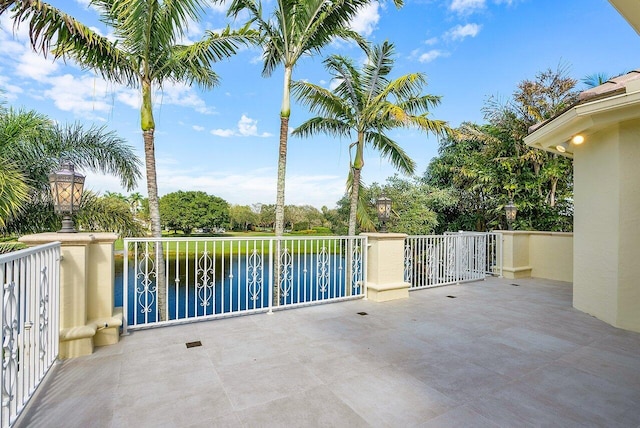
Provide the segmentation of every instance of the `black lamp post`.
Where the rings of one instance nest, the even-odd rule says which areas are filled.
[[[517,208],[514,203],[511,199],[509,203],[505,207],[505,211],[508,228],[508,230],[513,230],[512,225],[516,218],[517,212]]]
[[[376,201],[376,206],[378,218],[381,225],[380,230],[381,233],[387,233],[386,222],[390,219],[391,215],[391,203],[392,203],[391,199],[385,196],[380,196]]]
[[[49,174],[49,181],[53,198],[55,213],[63,216],[62,223],[62,228],[58,233],[77,233],[72,217],[79,209],[82,196],[85,177],[74,171],[74,167],[72,163],[65,162],[61,166],[61,170]]]

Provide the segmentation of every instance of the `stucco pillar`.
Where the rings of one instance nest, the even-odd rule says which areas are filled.
[[[503,276],[509,279],[526,278],[531,277],[531,272],[532,268],[529,263],[529,232],[523,231],[501,231],[503,238]]]
[[[19,241],[31,246],[57,241],[61,242],[60,289],[60,335],[59,358],[69,358],[92,354],[94,345],[98,346],[117,343],[119,336],[119,328],[122,322],[121,312],[114,312],[113,302],[114,288],[114,271],[113,244],[118,235],[110,233],[43,233],[21,237]]]
[[[574,286],[573,303],[576,308],[593,315],[617,327],[640,332],[640,126],[640,119],[621,122],[591,135],[588,141],[574,150],[575,201],[574,230]]]
[[[369,244],[367,262],[367,298],[373,301],[380,302],[397,299],[408,298],[410,284],[404,281],[404,245],[407,234],[391,233],[363,233],[362,235],[367,236]]]

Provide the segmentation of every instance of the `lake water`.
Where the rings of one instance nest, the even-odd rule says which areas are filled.
[[[270,271],[265,263],[253,263],[245,257],[237,257],[233,259],[218,257],[208,266],[198,266],[198,261],[192,258],[169,259],[168,316],[170,320],[224,314],[269,308],[269,279]],[[281,290],[281,304],[294,304],[346,297],[346,261],[344,257],[333,256],[322,258],[315,254],[293,256],[283,273],[288,280]],[[144,293],[141,274],[136,279],[136,266],[131,258],[128,264],[128,300],[127,317],[129,325],[143,324],[155,321],[156,311],[153,293]],[[116,256],[115,273],[115,306],[123,306],[123,290],[124,270],[123,256]],[[356,286],[353,294],[360,294],[360,289]],[[151,277],[151,288],[156,285]]]

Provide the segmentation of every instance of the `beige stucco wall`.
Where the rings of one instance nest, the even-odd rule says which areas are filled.
[[[640,332],[640,240],[640,119],[620,123],[592,135],[590,139],[591,144],[585,144],[574,151],[575,201],[575,213],[574,228],[576,235],[574,259],[575,266],[574,283],[574,306],[615,326]]]
[[[531,277],[549,279],[569,282],[573,281],[573,233],[556,233],[534,232],[529,237],[529,262],[532,268],[531,273]]]
[[[573,233],[534,231],[502,231],[503,239],[503,276],[514,279],[528,277],[532,277],[571,282],[573,278]]]

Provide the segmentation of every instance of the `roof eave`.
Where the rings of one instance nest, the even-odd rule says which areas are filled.
[[[564,153],[558,152],[555,147],[562,142],[569,141],[573,136],[580,134],[586,137],[591,134],[613,124],[640,117],[640,91],[631,92],[591,101],[575,106],[553,120],[541,126],[524,138],[524,142],[530,146],[572,158],[573,154],[568,151]]]

